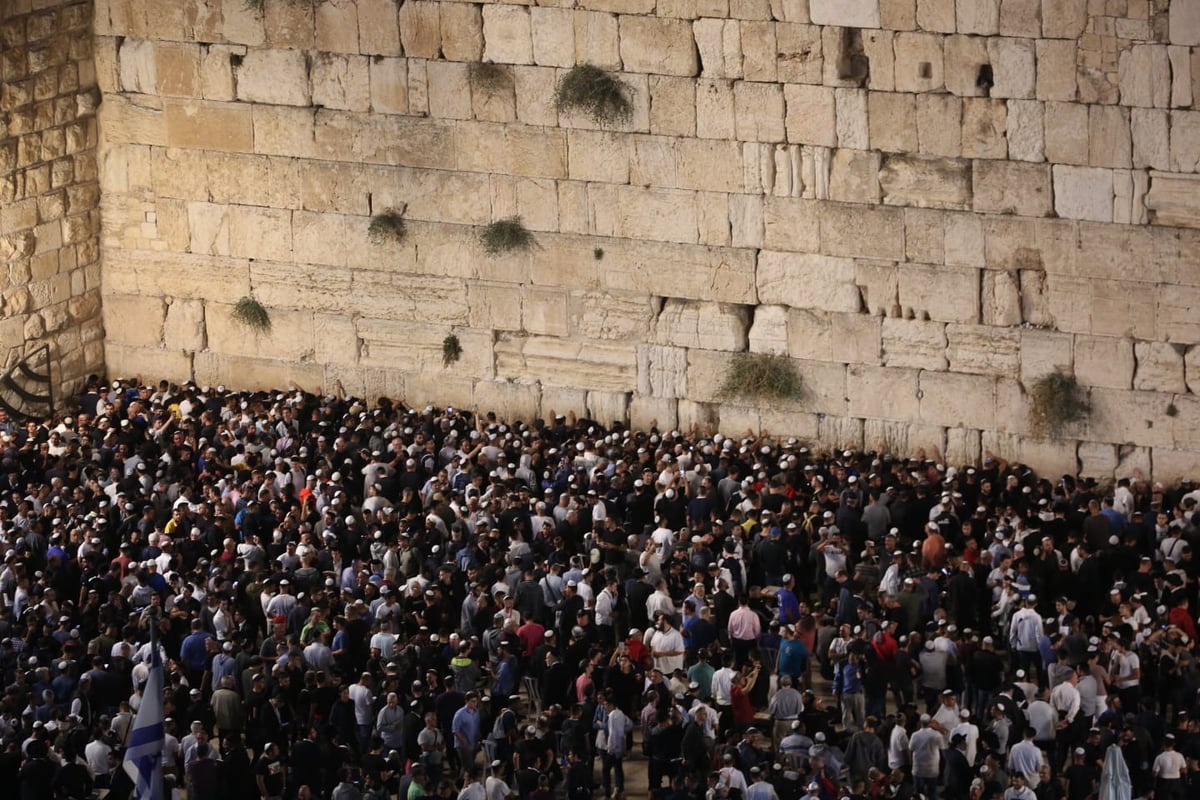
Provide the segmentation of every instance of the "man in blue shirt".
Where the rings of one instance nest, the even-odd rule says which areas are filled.
[[[203,676],[209,661],[207,647],[207,640],[213,637],[211,633],[203,630],[202,623],[198,618],[191,622],[191,633],[181,642],[180,659],[185,668],[190,685],[196,687],[201,686]]]
[[[783,625],[794,624],[799,621],[800,611],[798,599],[794,593],[795,585],[795,580],[793,575],[789,573],[783,576],[782,585],[777,596],[780,621]]]
[[[480,739],[481,722],[479,708],[479,697],[474,691],[466,694],[466,704],[455,713],[452,721],[451,730],[463,769],[468,769],[474,765]]]

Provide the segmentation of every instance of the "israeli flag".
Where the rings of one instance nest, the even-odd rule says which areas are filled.
[[[164,715],[162,702],[164,685],[163,668],[160,652],[152,633],[151,646],[151,665],[141,702],[134,724],[129,736],[122,767],[135,783],[133,800],[163,800],[162,754],[165,740]]]

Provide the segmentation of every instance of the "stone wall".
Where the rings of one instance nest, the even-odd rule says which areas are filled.
[[[907,450],[936,444],[951,462],[973,461],[988,449],[1046,470],[1121,475],[1139,467],[1168,481],[1196,468],[1200,451],[1200,229],[1200,5],[1162,0],[580,0],[539,5],[406,0],[236,0],[96,0],[96,71],[102,91],[103,283],[109,369],[244,386],[344,384],[350,393],[392,395],[526,415],[574,408],[600,419],[675,427],[711,422],[730,432],[764,429],[829,444]],[[732,358],[744,351],[787,354],[805,379],[807,395],[792,405],[720,403],[717,390]],[[555,86],[571,66],[587,62],[617,74],[634,101],[629,121],[608,128],[554,107]],[[1094,412],[1062,441],[1039,438],[1030,423],[1028,386],[1058,367],[1088,388]],[[538,239],[531,251],[490,258],[479,244],[481,225],[517,214]],[[366,235],[372,215],[402,207],[409,231],[402,244],[371,244]],[[251,295],[271,311],[273,332],[256,336],[231,320],[231,305]],[[442,339],[455,333],[464,357],[443,367]]]
[[[77,0],[0,0],[0,372],[42,344],[50,344],[51,374],[57,393],[71,392],[89,371],[99,371],[103,364],[103,331],[101,321],[99,235],[99,188],[96,158],[97,133],[96,106],[99,99],[92,57],[91,3]]]

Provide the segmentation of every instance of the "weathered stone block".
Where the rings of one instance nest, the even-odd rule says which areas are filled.
[[[1119,63],[1120,99],[1122,105],[1161,108],[1170,108],[1171,80],[1171,66],[1166,45],[1135,45],[1121,54]]]
[[[1054,166],[1053,171],[1055,210],[1060,218],[1111,222],[1113,217],[1113,175],[1111,170],[1064,166]]]
[[[620,21],[620,51],[625,71],[694,77],[699,71],[697,51],[690,24],[682,20],[635,16],[621,16]]]
[[[916,115],[916,100],[914,95],[905,93],[871,92],[868,98],[870,143],[872,148],[890,152],[904,153],[916,151],[918,147],[918,129]]]
[[[650,239],[683,243],[694,243],[698,241],[697,213],[694,193],[680,190],[594,185],[588,188],[593,202],[593,224],[597,235]]]
[[[359,0],[357,14],[359,29],[359,38],[360,52],[366,55],[400,56],[402,52],[399,32],[397,6],[392,0]]]
[[[947,366],[945,325],[941,323],[911,319],[889,318],[882,319],[881,334],[882,365],[889,367],[910,367],[920,369],[945,370]]]
[[[105,330],[107,339],[126,345],[140,347],[162,347],[163,325],[166,315],[167,306],[162,299],[149,297],[107,294],[103,299],[103,307],[106,321]]]
[[[981,67],[990,63],[986,39],[970,36],[956,35],[945,37],[944,57],[946,89],[954,95],[962,97],[981,96],[984,92],[978,84],[978,79]]]
[[[471,62],[480,60],[483,52],[483,38],[482,15],[480,6],[462,3],[439,3],[439,17],[437,26],[417,16],[410,17],[407,21],[410,40],[421,40],[421,50],[428,48],[423,38],[435,30],[440,33],[442,54],[446,59]],[[408,7],[412,3],[405,3],[401,8],[401,14]]]
[[[405,55],[410,58],[435,59],[442,45],[441,22],[441,4],[422,0],[413,0],[400,5],[398,13],[399,32]],[[473,34],[481,36],[481,22],[473,25],[470,19],[457,17],[452,21],[457,24],[467,23],[466,27],[458,31],[451,31],[451,41],[467,44],[465,48],[461,46],[452,49],[471,50],[470,42]],[[447,58],[451,57],[447,52]]]
[[[971,163],[954,159],[894,155],[886,159],[879,174],[879,180],[883,190],[883,200],[884,204],[943,209],[968,209],[971,205]]]
[[[834,90],[829,87],[794,84],[787,84],[784,88],[786,107],[786,122],[787,140],[790,142],[831,147],[837,146],[837,128],[835,112]]]
[[[1045,155],[1047,160],[1056,164],[1087,165],[1089,160],[1089,146],[1087,135],[1089,124],[1087,107],[1076,103],[1048,102],[1044,108]]]
[[[687,398],[687,350],[681,347],[653,345],[642,345],[637,348],[637,390],[639,394],[665,398]]]
[[[880,185],[879,180],[881,155],[877,152],[848,149],[840,149],[835,152],[830,177],[830,199],[843,202],[877,204],[880,200]]]
[[[742,351],[746,349],[749,320],[748,308],[741,306],[672,299],[667,300],[655,322],[653,337],[658,344],[713,350]]]
[[[1045,39],[1036,42],[1037,69],[1036,95],[1039,100],[1054,101],[1073,101],[1077,94],[1076,71],[1076,43],[1072,40]]]
[[[1145,197],[1145,203],[1152,215],[1152,221],[1165,225],[1175,225],[1195,228],[1200,226],[1200,201],[1197,197],[1197,193],[1200,189],[1200,176],[1151,172],[1150,190]]]
[[[920,400],[920,418],[923,422],[950,427],[963,427],[979,429],[994,429],[996,421],[995,379],[987,376],[925,371],[921,373],[919,382]]]
[[[934,32],[954,33],[956,29],[956,0],[916,0],[916,26],[922,30]]]
[[[1042,36],[1046,38],[1077,39],[1083,32],[1088,21],[1087,0],[1042,0]]]
[[[206,304],[205,325],[207,345],[210,350],[226,355],[275,358],[298,361],[311,359],[313,355],[312,317],[311,313],[270,309],[272,325],[270,331],[262,332],[249,329],[232,317],[233,305],[210,303]]]
[[[855,281],[855,265],[851,259],[798,253],[762,251],[759,255],[756,279],[758,295],[766,301],[801,308],[857,313],[861,307],[861,300]]]
[[[835,313],[802,309],[792,309],[788,311],[787,324],[788,351],[792,357],[821,361],[832,361],[851,364],[879,364],[881,357],[881,332],[882,318],[863,314]]]
[[[1172,43],[1178,45],[1200,45],[1200,8],[1188,3],[1172,4],[1169,10],[1169,38]]]
[[[776,84],[739,82],[734,85],[734,101],[736,120],[736,135],[738,140],[745,141],[780,142],[786,141],[784,97],[782,87]]]
[[[985,265],[985,240],[981,218],[968,214],[955,214],[945,217],[945,263],[949,266],[958,266],[981,267]]]
[[[1005,135],[1007,126],[1007,107],[1004,101],[987,98],[967,98],[963,100],[962,137],[962,156],[969,158],[1003,159],[1007,157],[1007,140]]]
[[[1089,165],[1096,167],[1107,167],[1128,169],[1131,165],[1131,149],[1130,122],[1128,110],[1115,106],[1098,106],[1094,105],[1089,107]]]
[[[328,54],[320,54],[314,57],[312,68],[312,99],[315,104],[330,108],[353,111],[368,111],[371,102],[368,60],[365,56]]]
[[[632,428],[639,430],[649,430],[655,427],[664,430],[689,427],[678,424],[678,406],[680,401],[675,400],[634,395],[630,402],[629,408],[630,424]],[[548,389],[543,389],[544,396]]]
[[[905,315],[947,322],[975,322],[979,321],[980,288],[978,271],[973,269],[956,269],[929,267],[918,265],[906,265],[898,269],[898,291],[899,303]]]
[[[760,305],[755,309],[754,320],[748,335],[749,352],[756,353],[788,354],[788,307],[780,305]]]
[[[1129,389],[1132,385],[1136,363],[1132,341],[1124,338],[1076,335],[1074,339],[1074,373],[1078,381],[1085,386],[1119,389]]]
[[[958,158],[962,151],[962,101],[955,96],[943,94],[916,94],[916,122],[919,144],[919,152],[925,155]]]
[[[104,358],[107,369],[114,375],[152,374],[165,380],[184,381],[192,379],[192,360],[191,355],[181,350],[169,350],[154,348],[130,346],[115,341],[110,337],[106,337],[104,348]]]
[[[460,62],[430,61],[426,63],[426,75],[429,103],[429,113],[434,117],[440,119],[457,119],[464,120],[472,118],[472,96],[468,65]]]
[[[878,208],[865,208],[857,206],[827,203],[819,205],[820,232],[822,251],[831,255],[879,259],[902,260],[904,252],[904,236],[903,213],[900,209]],[[872,237],[863,237],[860,232],[865,229],[873,230]]]
[[[847,27],[874,28],[880,27],[880,0],[809,0],[810,15],[813,23],[821,25],[833,25]]]
[[[1200,112],[1171,111],[1171,171],[1190,173],[1200,171]]]
[[[496,63],[521,64],[530,64],[534,62],[530,16],[529,9],[521,6],[501,5],[485,5],[482,14],[484,49],[484,60]]]
[[[1011,376],[1017,373],[1020,363],[1020,332],[1014,329],[1004,329],[988,325],[972,325],[948,324],[946,328],[947,354],[950,370],[954,372],[1000,376]]]
[[[944,86],[942,37],[924,33],[897,33],[895,40],[895,85],[897,91],[908,92],[919,92],[940,91]]]
[[[881,26],[888,30],[914,30],[917,25],[917,0],[880,0],[880,8]]]
[[[125,91],[143,94],[156,94],[157,88],[155,45],[153,41],[141,39],[127,39],[120,44],[118,59],[121,88]]]
[[[920,405],[918,392],[919,370],[890,367],[875,367],[860,365],[851,365],[847,371],[847,393],[850,416],[903,421],[911,421],[918,418]]]
[[[1041,0],[1001,0],[999,28],[1001,35],[1014,36],[1036,39],[1041,36]]]
[[[530,333],[557,336],[567,336],[569,331],[568,294],[565,290],[528,286],[523,286],[522,291],[521,319],[522,329]]]
[[[237,72],[237,98],[242,101],[278,105],[306,106],[311,104],[311,96],[307,65],[304,53],[296,50],[252,49],[246,53]]]
[[[1027,386],[1037,379],[1058,369],[1068,374],[1072,374],[1074,358],[1073,352],[1074,340],[1071,335],[1036,329],[1027,328],[1020,331],[1020,356],[1021,362],[1019,376],[1020,381]]]
[[[1000,32],[1000,0],[956,0],[956,28],[959,33],[993,36]]]
[[[1019,275],[1009,271],[987,270],[983,275],[982,316],[983,322],[988,325],[1016,326],[1022,323],[1021,297]]]
[[[373,59],[369,65],[370,99],[372,112],[404,114],[408,112],[408,79],[407,60],[400,58],[384,58]]]
[[[200,94],[201,84],[200,72],[201,64],[201,49],[199,45],[178,43],[159,43],[155,49],[156,92],[168,96],[195,97]]]
[[[1036,87],[1035,45],[1031,39],[996,37],[988,40],[988,52],[992,63],[994,83],[990,96],[998,98],[1033,98]]]
[[[835,54],[826,52],[823,40],[823,30],[826,36],[832,35],[833,29],[801,24],[776,23],[774,40],[776,50],[774,55],[777,80],[781,82],[810,84],[823,82],[823,71]],[[768,75],[772,70],[768,64],[755,71]],[[752,77],[748,58],[745,68],[747,78]]]
[[[473,327],[507,331],[522,331],[521,304],[521,287],[515,284],[477,281],[467,284],[467,291],[469,308],[468,317],[469,324]]]
[[[1022,161],[1041,162],[1045,160],[1044,143],[1044,106],[1042,102],[1027,100],[1010,100],[1008,106],[1008,122],[1007,135],[1009,146],[1009,158]]]
[[[979,212],[1041,217],[1048,216],[1052,210],[1050,165],[990,160],[978,160],[973,163],[973,193],[974,211]]]

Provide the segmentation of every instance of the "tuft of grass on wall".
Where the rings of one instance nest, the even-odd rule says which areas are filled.
[[[614,125],[628,121],[632,115],[632,103],[627,86],[620,80],[607,72],[591,64],[581,64],[568,71],[558,83],[555,96],[555,107],[560,112],[581,112],[600,125]]]
[[[763,401],[797,400],[803,396],[803,382],[793,360],[784,355],[740,353],[736,355],[730,363],[717,395],[723,399],[739,399]]]
[[[372,217],[368,230],[368,237],[373,244],[381,244],[389,242],[402,242],[407,233],[406,223],[401,213],[394,209],[388,209],[383,212]]]
[[[1030,389],[1032,424],[1036,431],[1057,439],[1066,427],[1086,421],[1091,409],[1086,390],[1079,384],[1074,376],[1057,369],[1034,381]]]
[[[496,256],[516,251],[530,249],[535,243],[534,235],[523,225],[520,216],[513,216],[492,222],[484,228],[481,237],[481,242],[486,253],[492,256]]]
[[[507,90],[513,86],[514,79],[510,67],[490,62],[476,62],[469,65],[469,81],[473,88],[484,93],[493,94]]]
[[[243,296],[236,303],[231,314],[233,320],[259,334],[269,332],[272,327],[272,322],[268,311],[254,298],[247,296]]]
[[[456,362],[460,359],[463,352],[460,340],[455,334],[451,333],[443,339],[442,346],[443,366],[447,367]]]

